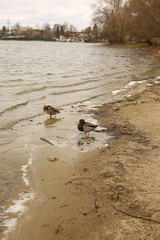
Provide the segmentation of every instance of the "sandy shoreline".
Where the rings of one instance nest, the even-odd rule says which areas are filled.
[[[71,154],[69,150],[70,146],[53,151],[52,146],[40,141],[40,137],[52,135],[49,127],[32,137],[33,142],[38,144],[36,152],[38,161],[35,164],[36,170],[34,173],[36,194],[34,203],[28,204],[30,210],[26,214],[20,224],[13,233],[9,234],[8,240],[49,240],[53,239],[62,240],[125,240],[146,240],[159,239],[160,232],[159,228],[160,220],[160,212],[159,207],[160,195],[158,190],[160,186],[160,179],[159,175],[160,169],[159,128],[160,110],[160,79],[157,78],[157,83],[150,82],[141,93],[138,87],[132,90],[130,97],[126,97],[121,100],[104,104],[96,110],[91,111],[102,127],[107,128],[106,137],[107,146],[84,153],[79,153]],[[71,125],[73,125],[79,116],[73,114]],[[68,135],[64,130],[60,144],[63,145],[63,139]],[[108,142],[108,134],[112,137]],[[76,131],[75,127],[72,131]]]
[[[138,92],[132,96],[116,102],[105,104],[95,111],[95,117],[103,127],[107,127],[108,131],[113,137],[109,142],[108,146],[75,156],[74,164],[70,164],[66,169],[65,160],[58,167],[53,163],[44,162],[44,158],[53,154],[49,145],[44,144],[38,154],[38,168],[35,177],[39,179],[36,189],[38,198],[30,208],[29,212],[25,218],[25,224],[22,223],[17,229],[16,235],[8,237],[11,239],[21,239],[25,240],[30,239],[43,240],[54,239],[61,240],[90,239],[101,240],[105,239],[109,240],[130,239],[154,239],[158,240],[160,232],[159,227],[160,222],[159,203],[160,199],[159,190],[160,152],[159,145],[160,139],[159,135],[160,103],[160,84],[157,78],[157,83],[147,87],[142,93]],[[56,183],[56,177],[55,173],[61,175],[61,188],[56,188],[56,195],[53,190]],[[61,152],[54,155],[64,159],[65,153]],[[68,173],[72,177],[68,180]],[[44,152],[48,154],[45,157]],[[32,218],[29,217],[32,212]],[[54,169],[54,177],[52,173]]]

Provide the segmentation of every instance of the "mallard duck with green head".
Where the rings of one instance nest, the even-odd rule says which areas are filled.
[[[60,113],[59,110],[49,105],[44,105],[43,110],[45,112],[50,115],[50,119],[52,116],[53,115],[54,115],[58,113]]]
[[[78,126],[77,127],[79,131],[81,131],[85,133],[86,136],[87,132],[89,137],[89,132],[91,131],[95,131],[95,130],[97,126],[98,125],[92,124],[94,123],[85,122],[85,120],[84,119],[80,119],[78,123],[77,122]]]

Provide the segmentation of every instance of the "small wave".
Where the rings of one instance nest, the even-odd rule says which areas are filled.
[[[42,91],[42,90],[54,88],[65,88],[77,86],[82,85],[86,85],[84,84],[95,82],[100,81],[100,79],[96,79],[92,80],[86,81],[75,83],[76,84],[62,85],[48,86],[44,86],[40,88],[29,89],[27,90],[21,91],[15,94],[16,95],[22,95],[34,92]]]
[[[45,99],[46,97],[47,96],[43,96],[38,98],[32,99],[31,98],[30,102],[35,102],[39,100]]]
[[[62,78],[70,78],[72,76],[68,75],[63,75]]]
[[[26,120],[32,119],[37,117],[37,115],[32,115],[34,116],[31,116],[24,118],[14,121],[10,122],[12,123],[7,123],[7,126],[1,127],[0,130],[1,131],[7,130],[14,127],[15,125],[23,121],[28,121]]]
[[[6,81],[8,82],[21,82],[25,80],[22,79],[12,79],[10,80]]]
[[[27,105],[29,102],[29,100],[27,101],[26,102],[14,105],[8,108],[7,108],[1,112],[0,111],[0,115],[4,114],[5,112],[12,111],[15,109],[16,109],[21,106]]]
[[[47,88],[45,85],[44,87],[31,89],[26,90],[18,92],[18,93],[15,94],[17,95],[22,95],[33,92],[40,91],[41,91]]]
[[[85,81],[83,81],[75,83],[76,84],[63,85],[55,86],[59,88],[72,87],[82,85],[84,85],[90,83],[96,82],[100,81],[99,77],[98,79],[93,79],[92,77],[92,80],[89,80],[91,78],[84,78],[88,80]]]
[[[60,106],[63,107],[70,106],[72,103],[72,105],[86,102],[87,101],[93,100],[99,97],[106,96],[108,95],[108,92],[105,92],[105,93],[93,96],[89,98],[84,99],[79,101],[77,101],[70,103],[62,105]]]
[[[49,73],[45,74],[50,76],[51,75],[55,75],[52,73]]]
[[[4,140],[2,144],[0,141],[0,146],[6,145],[13,142],[13,140],[9,140],[11,141],[5,141],[4,143]]]
[[[1,83],[0,88],[4,88],[15,87],[26,86],[26,84],[21,84],[21,86],[18,82],[17,84],[2,84]]]
[[[71,93],[82,92],[92,90],[97,88],[97,86],[95,86],[95,87],[83,89],[77,90],[73,90],[62,92],[56,92],[49,94],[52,95],[61,95]],[[99,86],[98,85],[98,87],[99,87]]]
[[[113,82],[111,81],[112,82],[103,83],[105,84],[100,84],[100,85],[89,88],[81,89],[77,90],[76,88],[76,90],[72,90],[63,92],[57,92],[59,93],[55,92],[50,94],[51,95],[61,95],[71,93],[79,92],[83,91],[87,91],[95,89],[106,86],[107,84],[107,86],[111,83]]]

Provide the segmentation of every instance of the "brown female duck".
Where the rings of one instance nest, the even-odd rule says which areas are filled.
[[[53,115],[54,115],[58,113],[60,113],[59,110],[49,105],[44,105],[43,110],[45,112],[50,115],[50,119],[52,116]]]

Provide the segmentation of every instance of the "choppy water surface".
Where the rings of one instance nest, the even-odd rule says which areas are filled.
[[[38,115],[41,111],[43,103],[52,103],[58,107],[77,102],[95,98],[98,96],[102,96],[106,98],[110,97],[111,92],[117,87],[121,87],[126,83],[136,77],[136,75],[146,70],[146,63],[133,60],[135,53],[130,51],[126,51],[119,49],[111,49],[100,45],[88,44],[71,44],[47,42],[9,42],[1,41],[0,44],[1,53],[0,64],[0,112],[1,130],[10,128],[18,121]]]
[[[0,215],[2,219],[0,233],[4,230],[8,236],[6,226],[14,226],[16,221],[15,217],[9,218],[7,214],[15,214],[24,210],[24,202],[33,198],[33,192],[20,191],[20,181],[27,187],[30,183],[27,177],[27,171],[36,157],[34,151],[35,146],[31,142],[29,136],[25,138],[16,127],[18,123],[21,127],[26,124],[25,120],[31,120],[29,124],[32,125],[32,121],[42,114],[43,104],[49,104],[59,108],[63,108],[63,117],[65,120],[65,113],[71,106],[78,106],[75,104],[86,101],[92,104],[105,99],[108,100],[113,98],[114,94],[128,86],[129,87],[133,84],[127,85],[131,82],[134,83],[138,81],[141,83],[149,78],[156,78],[158,66],[155,61],[144,59],[137,50],[131,50],[116,48],[110,48],[97,44],[67,43],[43,42],[0,41],[0,49],[1,53],[0,64],[0,163]],[[78,140],[77,133],[71,135],[71,143],[77,141],[79,145],[77,149],[81,149],[86,142]],[[91,142],[97,137],[93,135]],[[19,199],[14,202],[13,199]],[[87,144],[90,144],[87,139]]]

